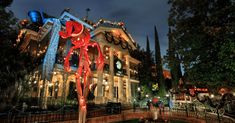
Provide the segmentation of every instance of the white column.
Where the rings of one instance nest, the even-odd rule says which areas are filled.
[[[43,86],[43,90],[42,94],[43,92],[42,105],[42,109],[47,109],[47,105],[48,91],[48,82],[45,78],[43,81],[44,85]]]
[[[113,56],[114,52],[113,54],[114,50],[112,47],[110,47],[109,52],[110,63],[109,68],[110,72],[109,79],[109,99],[112,100],[113,100],[114,94],[114,64],[113,66],[114,62],[114,57]]]
[[[96,97],[96,103],[102,103],[103,101],[102,97],[103,97],[102,91],[103,77],[103,69],[99,71],[97,71],[98,77],[97,85],[96,94],[97,94]],[[103,45],[100,45],[100,47],[103,54]]]
[[[123,82],[122,77],[118,77],[118,98],[120,99],[118,99],[121,103],[123,100]],[[119,59],[122,59],[122,53],[123,52],[119,51],[118,56]]]
[[[126,67],[127,75],[126,88],[126,94],[127,102],[130,102],[131,100],[131,89],[130,76],[130,66],[129,57],[130,56],[126,55]]]
[[[69,82],[67,82],[68,81],[68,76],[69,76],[67,72],[64,72],[63,77],[62,78],[64,79],[62,80],[62,86],[61,87],[62,87],[62,94],[61,97],[62,97],[62,100],[64,105],[65,104],[67,98],[66,97],[68,96],[68,91],[67,91],[67,88],[69,88],[69,85],[66,84],[69,84]],[[66,85],[67,85],[67,86]]]

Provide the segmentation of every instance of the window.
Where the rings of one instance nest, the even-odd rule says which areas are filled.
[[[132,83],[131,81],[131,93],[132,97],[137,97],[137,93],[138,83]]]
[[[118,87],[114,87],[114,98],[118,98]]]

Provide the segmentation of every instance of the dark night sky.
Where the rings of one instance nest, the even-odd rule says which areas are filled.
[[[92,10],[89,13],[89,19],[95,22],[102,18],[113,21],[122,21],[124,22],[128,32],[129,32],[137,43],[141,45],[142,49],[146,47],[146,35],[150,36],[149,37],[151,46],[151,50],[154,50],[154,25],[156,25],[158,31],[160,43],[161,50],[161,54],[164,55],[168,46],[168,40],[167,36],[168,28],[167,22],[169,6],[167,3],[167,0],[15,0],[9,9],[13,11],[16,17],[20,19],[28,18],[27,12],[31,10],[41,10],[47,13],[56,17],[59,17],[61,13],[65,8],[71,8],[71,13],[78,17],[84,17],[86,14],[86,9],[89,8]]]

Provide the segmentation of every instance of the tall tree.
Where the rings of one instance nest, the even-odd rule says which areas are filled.
[[[176,46],[175,45],[172,37],[171,30],[169,27],[168,37],[168,41],[169,40],[167,53],[166,58],[168,65],[168,66],[170,70],[172,79],[170,80],[172,80],[172,84],[173,88],[176,88],[182,75],[181,69],[179,56],[175,49]]]
[[[145,70],[146,68],[146,73],[145,77],[146,79],[146,83],[149,88],[151,88],[152,84],[152,75],[151,77],[152,73],[151,75],[152,70],[151,72],[152,63],[151,52],[150,48],[149,39],[147,35],[146,38],[146,53],[145,62],[143,63],[144,65]]]
[[[12,2],[12,0],[1,0],[0,5],[0,37],[1,43],[6,42],[4,41],[9,42],[14,40],[14,36],[15,36],[17,32],[16,31],[15,25],[17,20],[14,16],[13,12],[9,10],[4,9],[9,6]]]
[[[4,106],[13,104],[17,102],[19,90],[23,87],[21,86],[24,85],[29,84],[23,79],[25,79],[25,75],[29,73],[30,70],[31,72],[32,66],[31,57],[26,54],[20,53],[20,52],[15,46],[17,36],[16,19],[12,11],[4,9],[11,4],[12,0],[6,0],[2,1],[1,0],[0,7],[0,60],[1,58],[0,63],[2,65],[0,68],[0,110],[4,108]],[[15,99],[17,100],[12,100]]]
[[[161,96],[165,96],[166,92],[165,87],[165,83],[163,74],[162,61],[160,49],[159,39],[158,37],[158,33],[156,27],[157,26],[154,26],[155,42],[155,57],[156,67],[157,77],[157,81],[159,84],[159,95]]]
[[[176,52],[180,55],[183,65],[185,73],[187,73],[187,80],[191,82],[195,82],[197,84],[208,84],[211,90],[218,89],[215,87],[227,86],[235,83],[235,77],[232,75],[235,71],[235,64],[230,60],[235,58],[234,52],[235,48],[235,35],[234,31],[235,23],[234,19],[235,17],[235,4],[234,0],[192,0],[194,1],[186,0],[169,0],[169,4],[171,5],[170,13],[168,21],[169,25],[172,30],[172,37],[175,44]]]
[[[139,44],[137,44],[137,49],[136,49],[132,51],[130,51],[130,53],[131,57],[132,57],[140,61],[142,63],[138,64],[138,77],[141,83],[139,84],[143,84],[144,83],[145,75],[144,77],[145,71],[146,70],[142,68],[144,68],[143,62],[144,64],[145,58],[144,60],[145,56],[145,52],[143,48],[142,50]]]
[[[12,0],[0,0],[0,7],[4,8],[10,6],[8,5],[12,5],[10,4],[14,1]]]
[[[138,66],[138,75],[140,83],[139,87],[140,86],[142,87],[143,97],[146,94],[151,94],[152,92],[151,88],[151,84],[153,81],[154,80],[151,75],[151,67],[153,63],[153,59],[151,50],[150,50],[149,43],[147,43],[149,40],[147,39],[146,45],[146,49],[148,49],[149,51],[148,53],[138,45],[137,44],[137,49],[130,52],[131,57],[132,57],[140,61],[141,62]],[[148,46],[149,48],[147,48]]]

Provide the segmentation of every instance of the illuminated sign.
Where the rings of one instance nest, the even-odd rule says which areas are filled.
[[[195,96],[196,93],[208,93],[208,89],[206,88],[191,88],[189,89],[189,93],[191,96]]]

